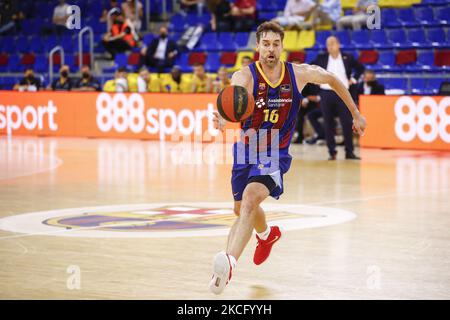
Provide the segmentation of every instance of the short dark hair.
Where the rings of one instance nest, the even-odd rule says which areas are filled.
[[[271,31],[280,35],[281,41],[283,41],[284,37],[284,31],[280,24],[276,22],[272,21],[266,21],[259,25],[256,32],[256,39],[259,44],[259,42],[262,34]]]
[[[195,62],[193,65],[193,67],[201,66],[204,67],[204,64],[203,64],[199,62]]]
[[[253,58],[247,55],[244,56],[240,59],[247,59],[253,61]]]
[[[127,72],[127,71],[126,67],[119,67],[117,70],[117,72]]]

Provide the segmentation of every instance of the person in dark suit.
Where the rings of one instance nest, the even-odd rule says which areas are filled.
[[[152,67],[156,67],[159,73],[163,73],[165,68],[171,68],[175,64],[175,60],[178,53],[177,45],[176,42],[168,38],[168,31],[166,27],[162,26],[160,29],[159,38],[153,39],[148,47],[144,47],[141,51],[141,65],[146,65]]]
[[[321,108],[323,113],[325,134],[329,153],[329,160],[335,160],[337,155],[335,138],[334,137],[334,115],[338,114],[344,135],[346,159],[360,160],[354,153],[352,126],[352,117],[344,103],[334,91],[327,85],[320,85]],[[356,96],[356,84],[358,79],[364,71],[364,66],[357,61],[352,55],[341,53],[339,40],[336,37],[332,36],[327,38],[326,43],[328,53],[320,54],[312,64],[317,65],[333,73],[347,86],[355,99]]]
[[[385,94],[385,90],[384,86],[377,81],[376,78],[375,72],[372,70],[365,70],[363,78],[363,82],[358,83],[358,96],[362,94],[371,95],[383,95]]]
[[[320,100],[319,92],[320,90],[318,86],[314,84],[309,83],[303,88],[302,93],[303,99],[301,102],[300,108],[297,119],[297,128],[298,136],[294,143],[303,143],[303,129],[305,121],[305,117],[315,110],[320,108],[319,104]],[[322,130],[321,126],[319,122],[315,122],[310,124],[312,124],[316,132]],[[317,123],[319,126],[317,129]]]

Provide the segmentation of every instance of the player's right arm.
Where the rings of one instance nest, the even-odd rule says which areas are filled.
[[[248,94],[253,94],[253,78],[249,67],[245,67],[240,70],[235,72],[232,77],[231,80],[231,85],[240,86],[247,88]]]
[[[231,79],[231,85],[237,86],[241,86],[247,89],[249,95],[253,95],[253,78],[249,67],[247,66],[238,71],[234,73]],[[223,131],[225,126],[226,122],[219,114],[216,110],[213,114],[214,115],[213,120],[215,130],[216,129]]]
[[[302,64],[294,66],[294,71],[296,75],[297,83],[298,88],[303,88],[307,82],[319,85],[322,84],[328,84],[332,88],[345,104],[352,115],[353,119],[353,127],[354,131],[363,136],[366,125],[366,120],[360,113],[348,90],[336,75],[320,67],[315,65]]]

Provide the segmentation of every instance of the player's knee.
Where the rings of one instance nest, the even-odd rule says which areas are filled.
[[[243,194],[243,198],[242,202],[246,202],[251,204],[255,206],[257,206],[268,196],[267,191],[267,187],[260,183],[250,183],[245,189]]]
[[[251,217],[255,215],[256,215],[257,211],[256,210],[258,206],[256,203],[256,205],[250,202],[245,202],[247,203],[243,203],[240,212],[240,217]]]
[[[241,206],[242,208],[239,212],[244,212],[249,214],[253,214],[255,212],[257,208],[264,198],[256,193],[249,192],[245,193],[244,191],[244,195]]]
[[[240,214],[241,202],[239,201],[240,202],[235,202],[234,207],[234,214],[237,216],[241,215]]]

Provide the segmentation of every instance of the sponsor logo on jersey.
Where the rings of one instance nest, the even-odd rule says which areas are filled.
[[[292,99],[290,98],[278,98],[276,99],[268,99],[268,103],[269,107],[275,108],[279,108],[284,106],[288,103],[292,103]]]
[[[256,107],[259,108],[260,108],[264,107],[266,103],[265,102],[263,98],[260,98],[256,103]]]
[[[284,84],[280,86],[281,93],[282,92],[288,92],[292,89],[291,88],[290,84]]]

